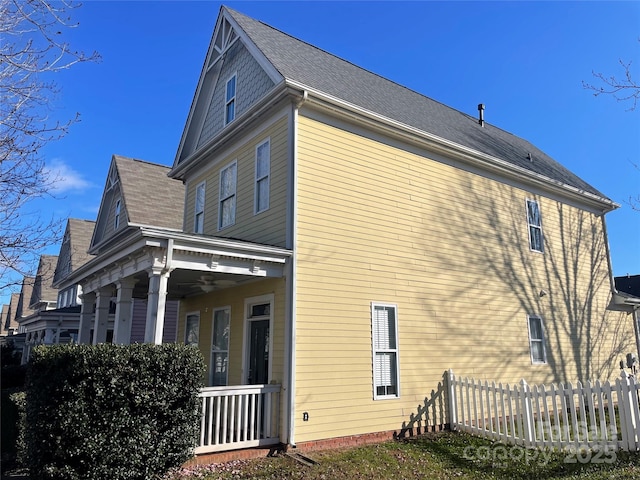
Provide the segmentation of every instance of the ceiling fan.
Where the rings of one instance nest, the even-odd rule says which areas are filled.
[[[212,275],[205,275],[200,276],[198,280],[194,282],[188,282],[178,284],[183,285],[199,287],[204,293],[209,293],[215,290],[215,289],[233,286],[237,284],[237,280],[225,279],[217,279]]]

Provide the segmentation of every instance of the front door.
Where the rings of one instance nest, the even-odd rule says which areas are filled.
[[[249,344],[249,364],[247,380],[247,384],[267,384],[269,380],[268,378],[269,368],[269,319],[264,319],[260,320],[254,320],[250,321]]]

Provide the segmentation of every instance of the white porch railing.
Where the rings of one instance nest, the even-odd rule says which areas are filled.
[[[201,422],[199,443],[195,450],[196,454],[206,453],[252,447],[274,445],[280,443],[278,427],[279,423],[280,402],[279,400],[281,385],[245,385],[241,386],[208,387],[201,390],[199,396],[201,400]]]
[[[452,428],[509,443],[532,447],[544,447],[584,449],[605,448],[614,450],[640,451],[640,409],[638,395],[640,385],[625,373],[613,383],[603,382],[552,385],[548,387],[543,385],[530,387],[524,380],[513,386],[465,378],[458,378],[449,370],[447,390],[448,416]]]

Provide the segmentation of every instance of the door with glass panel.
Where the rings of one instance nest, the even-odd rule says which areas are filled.
[[[271,307],[270,303],[251,304],[249,308],[248,329],[248,357],[247,384],[267,384],[269,381],[269,348],[270,326],[270,315]]]

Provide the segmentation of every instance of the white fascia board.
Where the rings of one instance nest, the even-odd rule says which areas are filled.
[[[628,305],[633,306],[640,307],[640,298],[630,294],[622,293],[624,292],[615,291],[613,295],[614,296],[613,300],[616,305]]]
[[[433,149],[456,156],[476,164],[480,160],[484,168],[517,177],[522,181],[532,183],[539,187],[564,194],[589,205],[594,206],[598,212],[606,213],[620,207],[617,203],[599,196],[512,164],[501,159],[478,151],[373,112],[297,82],[287,79],[286,84],[296,89],[307,91],[309,95],[309,102],[324,108],[328,107],[337,113],[343,115],[351,113],[352,118],[358,121],[368,120],[375,126],[379,128],[383,126],[395,133],[400,133],[411,140],[426,143]]]
[[[174,240],[174,250],[212,255],[230,256],[254,260],[266,261],[274,263],[284,263],[287,258],[291,256],[292,252],[283,248],[247,242],[243,242],[216,237],[205,237],[197,235],[182,233],[177,234],[169,231],[150,229],[142,229],[141,233],[143,237],[149,236],[150,237],[164,240],[170,238]]]
[[[109,269],[114,263],[142,249],[147,246],[152,246],[159,247],[163,246],[161,242],[148,241],[148,239],[140,238],[139,232],[133,242],[125,245],[119,244],[113,247],[110,252],[99,256],[91,260],[80,267],[60,282],[59,288],[63,289],[71,285],[80,284],[82,280],[103,270]]]
[[[148,224],[144,224],[130,223],[129,226],[137,228],[142,230],[147,229],[158,229],[163,231],[172,232],[182,232],[183,230],[179,228],[174,228],[162,227],[160,228],[153,225]]]

